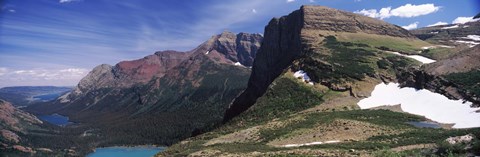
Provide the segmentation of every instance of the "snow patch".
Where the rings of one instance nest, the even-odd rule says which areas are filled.
[[[464,44],[468,44],[469,47],[473,47],[479,44],[480,44],[480,43],[472,41],[466,41],[460,40],[456,40],[453,42]]]
[[[480,41],[480,35],[467,35],[467,37],[461,37],[465,39],[470,39],[476,41]]]
[[[305,146],[316,145],[325,144],[334,143],[338,143],[341,141],[337,140],[330,140],[332,141],[316,142],[307,143],[299,144],[289,144],[282,146],[287,148],[292,147],[298,147]]]
[[[210,51],[206,51],[205,54],[208,55]]]
[[[250,67],[245,66],[239,62],[235,62],[234,65],[236,66],[240,66],[246,68],[252,68]]]
[[[299,70],[294,73],[294,77],[299,78],[301,78],[304,82],[309,84],[312,85],[313,85],[313,83],[310,78],[307,74],[307,73],[302,70]]]
[[[438,34],[440,32],[437,31],[433,31],[435,32],[430,32],[430,34]]]
[[[373,90],[370,97],[361,100],[357,103],[361,109],[367,109],[385,105],[390,106],[400,104],[402,110],[409,113],[423,116],[436,122],[454,124],[453,128],[465,128],[480,127],[480,113],[476,112],[479,108],[470,108],[471,102],[462,103],[464,102],[461,100],[451,100],[444,96],[424,89],[418,90],[408,87],[404,88],[400,88],[398,83],[390,83],[388,84],[380,83]]]
[[[385,51],[396,55],[397,55],[406,57],[414,59],[424,64],[427,64],[432,63],[437,61],[435,60],[434,60],[418,55],[405,55],[398,52],[389,51]]]
[[[441,47],[444,48],[455,48],[453,46],[441,45],[436,45],[432,46],[426,46],[421,48],[425,50],[426,49],[432,49]]]
[[[460,26],[456,25],[454,25],[452,26],[440,28],[443,29],[449,29],[458,28]]]
[[[468,28],[469,26],[470,25],[467,25],[463,26],[463,28]]]

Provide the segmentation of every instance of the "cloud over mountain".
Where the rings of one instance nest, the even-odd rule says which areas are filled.
[[[389,6],[390,7],[381,8],[381,9],[377,11],[377,9],[363,9],[359,11],[358,10],[353,13],[355,13],[360,14],[374,18],[385,19],[385,18],[396,17],[408,18],[420,16],[429,14],[437,12],[441,7],[440,6],[436,6],[433,4],[425,4],[417,5],[407,4],[393,9]]]

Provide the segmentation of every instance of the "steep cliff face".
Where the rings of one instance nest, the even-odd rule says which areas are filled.
[[[224,32],[221,34],[216,36],[216,41],[214,42],[213,49],[224,55],[226,59],[232,60],[235,64],[237,62],[245,66],[252,66],[256,53],[259,47],[263,37],[259,34],[252,34],[244,33],[234,34],[230,32]]]
[[[252,73],[249,80],[248,87],[232,104],[225,114],[225,122],[247,109],[254,104],[255,100],[265,92],[268,86],[294,59],[302,53],[300,32],[304,22],[303,19],[303,12],[300,10],[291,13],[290,15],[279,18],[273,18],[265,28],[265,34],[264,39],[253,65]]]
[[[310,57],[304,55],[311,55],[312,51],[316,51],[321,52],[325,56],[331,55],[323,48],[318,46],[326,36],[334,34],[337,32],[356,34],[354,33],[374,34],[384,36],[403,38],[414,40],[416,38],[406,30],[394,25],[379,20],[347,12],[320,6],[302,6],[300,9],[291,13],[287,16],[272,19],[265,28],[265,34],[264,39],[253,65],[252,72],[249,81],[248,88],[231,104],[230,108],[226,111],[224,121],[227,121],[244,111],[254,104],[257,98],[263,95],[270,84],[275,79],[291,65],[294,60],[302,56],[309,60]],[[325,67],[324,72],[333,70],[335,60],[330,63],[324,57],[324,60],[315,59],[310,61]],[[320,80],[321,75],[328,75],[326,74],[320,74],[314,77],[317,82],[331,83]]]

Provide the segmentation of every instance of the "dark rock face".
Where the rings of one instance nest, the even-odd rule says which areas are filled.
[[[265,28],[265,34],[264,39],[253,64],[252,73],[249,80],[248,87],[239,97],[237,97],[225,114],[224,119],[224,123],[251,107],[256,101],[256,99],[264,94],[268,87],[286,68],[291,65],[293,60],[305,54],[312,48],[310,43],[320,42],[322,41],[309,41],[313,39],[309,37],[308,30],[315,30],[332,31],[356,33],[359,32],[382,35],[387,35],[397,37],[416,38],[406,30],[379,20],[343,11],[320,6],[302,6],[300,10],[295,11],[284,17],[272,19]]]
[[[234,62],[238,62],[245,66],[252,66],[256,53],[260,46],[260,44],[263,38],[260,34],[250,34],[244,33],[234,34],[230,32],[224,32],[214,38],[217,38],[213,48],[223,55],[228,59]]]
[[[248,87],[232,104],[225,114],[224,121],[227,121],[244,111],[254,104],[257,98],[264,94],[268,86],[272,83],[275,78],[279,76],[282,72],[295,58],[301,54],[301,41],[300,32],[303,25],[303,11],[298,10],[291,13],[290,15],[279,18],[272,19],[266,27],[264,40],[255,60],[253,66],[252,73],[249,80]]]
[[[450,99],[459,100],[466,100],[472,102],[474,106],[480,106],[480,99],[469,93],[465,90],[458,87],[457,85],[438,75],[433,75],[428,73],[421,69],[417,68],[413,68],[411,69],[406,69],[401,72],[397,75],[398,82],[400,83],[402,87],[410,87],[418,89],[426,89],[436,93],[442,94],[443,95]]]
[[[480,46],[479,45],[468,49],[455,54],[448,58],[437,61],[437,62],[425,65],[420,69],[412,69],[408,70],[399,76],[399,80],[404,86],[413,87],[420,89],[427,89],[446,96],[451,99],[462,99],[467,100],[473,103],[478,107],[480,104],[480,98],[474,94],[461,87],[450,81],[446,77],[447,75],[455,73],[463,73],[479,69],[480,67],[480,63],[478,62],[480,59]]]

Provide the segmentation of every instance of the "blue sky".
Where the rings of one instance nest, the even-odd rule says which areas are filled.
[[[400,26],[422,27],[439,22],[451,23],[459,17],[471,17],[480,12],[480,0],[463,0],[459,1],[449,0],[438,1],[432,0],[315,0],[140,0],[6,0],[0,0],[0,87],[16,85],[74,85],[95,66],[103,63],[114,64],[120,61],[140,58],[160,50],[190,50],[212,36],[226,30],[238,32],[263,33],[264,27],[272,17],[279,17],[287,14],[303,5],[321,5],[375,17]],[[386,12],[379,14],[383,7]]]

